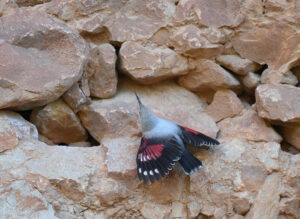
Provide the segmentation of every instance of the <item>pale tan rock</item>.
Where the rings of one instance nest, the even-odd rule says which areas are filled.
[[[246,218],[260,219],[261,218],[274,218],[278,215],[279,209],[279,189],[278,189],[280,185],[280,177],[278,173],[273,173],[273,174],[267,177],[263,186],[261,190],[260,190],[254,203],[254,205],[249,214],[247,214]]]
[[[248,89],[251,90],[255,89],[259,84],[261,79],[260,75],[257,74],[252,72],[248,72],[247,74],[242,80],[243,85]]]
[[[172,218],[181,218],[183,219],[188,218],[186,206],[182,203],[178,202],[173,202],[172,204],[172,208],[170,216]]]
[[[80,79],[86,58],[87,48],[86,44],[79,34],[73,31],[61,22],[42,12],[28,8],[29,9],[19,9],[7,15],[0,18],[0,37],[2,40],[0,44],[0,85],[0,97],[1,101],[0,108],[13,107],[20,109],[28,109],[48,103],[56,99],[72,86],[73,83]]]
[[[158,219],[162,219],[167,218],[170,213],[171,210],[169,206],[167,205],[155,204],[152,202],[148,202],[144,203],[143,207],[141,210],[142,216],[147,219],[157,218]]]
[[[34,218],[56,218],[50,216],[55,214],[59,218],[71,217],[74,218],[80,218],[79,212],[86,208],[80,204],[100,207],[99,199],[96,194],[100,186],[103,188],[108,181],[102,180],[106,175],[105,158],[105,151],[100,147],[92,147],[88,148],[72,147],[54,146],[50,147],[38,141],[28,140],[20,142],[17,148],[10,153],[0,154],[1,176],[6,172],[11,174],[11,179],[0,180],[1,199],[0,200],[0,212],[5,214],[4,216],[12,215],[23,218],[30,218],[32,214]],[[107,194],[115,190],[107,185]],[[120,196],[125,197],[122,195],[125,190],[120,192]],[[6,191],[11,191],[9,196]],[[69,209],[76,209],[74,212]]]
[[[295,147],[299,149],[300,149],[300,126],[298,125],[294,126],[284,126],[282,127],[283,131],[283,137],[285,141],[286,141]]]
[[[220,90],[216,92],[214,96],[213,101],[206,109],[206,113],[213,118],[215,122],[217,122],[228,117],[232,117],[239,114],[243,109],[244,108],[242,103],[234,92],[230,90]]]
[[[282,16],[282,15],[291,16],[295,15],[295,10],[296,2],[294,1],[290,1],[280,0],[267,0],[265,4],[265,13],[269,15],[273,15],[274,14],[275,16],[279,14]]]
[[[281,122],[293,122],[300,123],[300,105],[299,107],[300,101],[300,88],[295,87],[287,85],[280,85],[264,84],[257,87],[255,95],[256,99],[256,106],[258,114],[261,117],[269,120]]]
[[[298,80],[296,76],[290,71],[289,71],[282,73],[282,72],[269,69],[267,69],[262,73],[261,78],[261,83],[266,84],[287,84],[294,85],[298,84]]]
[[[2,136],[3,136],[2,140],[5,140],[6,136],[9,144],[10,143],[17,144],[19,139],[20,140],[28,138],[37,139],[38,139],[39,135],[36,127],[32,124],[24,119],[22,116],[15,112],[11,111],[4,110],[0,110],[0,131]]]
[[[249,210],[251,206],[249,200],[248,200],[245,198],[234,198],[233,201],[233,205],[234,211],[235,211],[240,215],[245,215]]]
[[[106,166],[107,164],[107,170],[110,175],[114,176],[114,175],[122,177],[122,176],[128,178],[133,176],[135,177],[137,176],[136,171],[136,160],[134,159],[136,156],[137,151],[140,144],[140,138],[138,137],[127,138],[125,137],[123,138],[105,139],[101,141],[101,145],[107,149],[106,157],[107,161]]]
[[[225,119],[218,123],[221,130],[221,137],[241,138],[246,139],[250,141],[263,141],[270,142],[268,141],[280,142],[282,139],[280,135],[262,119],[258,115],[253,109],[243,110],[243,112],[241,115],[233,118],[229,118]]]
[[[90,102],[91,101],[89,95],[90,97],[89,89],[86,91],[84,88],[83,83],[75,83],[68,91],[64,93],[62,97],[63,99],[75,113],[79,111],[81,109],[86,105],[88,105]],[[86,81],[82,77],[81,82]]]
[[[99,142],[105,138],[109,139],[125,137],[132,137],[139,136],[141,131],[138,112],[138,104],[134,92],[137,92],[140,96],[143,103],[153,111],[153,113],[160,117],[170,120],[178,124],[189,127],[202,132],[215,138],[218,129],[213,120],[203,112],[206,105],[195,95],[173,82],[166,82],[151,86],[143,86],[129,80],[122,80],[119,84],[119,91],[116,96],[110,99],[98,100],[94,100],[92,104],[80,111],[80,118],[83,124],[88,130],[91,135]]]
[[[145,47],[138,43],[134,42],[126,42],[122,44],[120,51],[121,70],[132,78],[144,84],[151,84],[156,83],[165,79],[186,74],[188,73],[188,66],[187,59],[179,55],[172,50],[166,47],[157,47],[153,48],[149,47]]]
[[[263,15],[264,9],[264,2],[263,2],[259,0],[245,0],[242,5],[241,12],[245,17],[250,18],[256,18]]]
[[[196,25],[190,24],[189,25],[183,26],[173,30],[173,34],[170,36],[169,41],[169,45],[175,48],[175,51],[181,54],[188,56],[194,57],[211,58],[215,57],[221,53],[224,47],[220,44],[213,44],[204,37],[202,36],[201,31]]]
[[[179,78],[179,84],[184,87],[190,90],[195,91],[202,91],[223,89],[227,89],[240,90],[240,83],[227,71],[214,62],[210,60],[204,59],[199,60],[195,61],[196,68],[187,75]]]
[[[185,1],[181,0],[178,5],[174,16],[176,21],[180,23],[186,23],[190,21],[198,22],[206,26],[213,27],[229,26],[234,27],[239,25],[243,20],[244,16],[240,14],[240,9],[241,5],[240,1],[235,0],[233,1],[208,0],[202,1],[198,1],[194,0],[190,1]]]
[[[240,56],[236,55],[221,55],[216,58],[217,63],[226,68],[237,74],[241,75],[245,75],[250,72],[255,72],[259,70],[261,66],[258,64],[250,60],[241,58]]]
[[[13,149],[17,146],[18,142],[19,142],[15,132],[14,132],[10,130],[6,130],[4,131],[0,131],[0,153],[4,151]]]
[[[267,171],[265,168],[265,163],[257,160],[257,155],[261,152],[260,147],[271,148],[270,150],[276,150],[280,151],[280,145],[277,143],[252,143],[239,139],[227,139],[222,142],[214,152],[208,156],[197,154],[198,158],[202,159],[204,167],[194,174],[190,176],[190,190],[194,197],[197,197],[194,200],[201,208],[200,214],[222,218],[229,212],[231,216],[237,206],[237,205],[233,203],[232,197],[238,200],[244,199],[244,202],[252,204],[252,200],[259,197],[255,195],[265,190],[266,181],[271,183],[268,178]],[[250,207],[249,204],[245,204],[245,209],[240,211],[247,214]],[[273,159],[273,155],[266,152],[267,160]],[[279,156],[273,160],[279,165],[280,160]],[[267,202],[273,202],[269,198]],[[262,196],[259,200],[264,201]],[[271,187],[275,189],[275,185]],[[277,184],[277,192],[279,190]]]
[[[116,62],[117,58],[114,47],[109,44],[102,44],[100,45],[91,45],[90,57],[87,66],[86,70],[88,77],[88,84],[91,92],[91,96],[101,98],[107,98],[111,97],[116,93],[117,87],[117,82],[118,82],[116,70]]]
[[[281,16],[277,16],[273,19],[262,16],[254,21],[250,19],[241,26],[233,38],[233,45],[235,50],[243,57],[260,64],[267,64],[270,69],[282,72],[287,72],[292,64],[299,59],[299,53],[300,49],[299,44],[300,40],[299,33],[295,24],[296,20],[287,19],[287,17]]]
[[[3,187],[2,188],[0,184],[0,212],[1,210],[0,216],[3,218],[9,218],[13,216],[21,218],[48,218],[59,219],[55,216],[55,212],[52,205],[50,205],[42,194],[37,190],[29,183],[22,179],[21,179],[11,183],[7,186]]]
[[[87,138],[87,134],[85,130],[81,124],[78,118],[74,113],[69,107],[68,105],[61,100],[59,100],[45,106],[44,108],[40,109],[35,109],[32,113],[30,119],[31,122],[36,125],[40,133],[55,143],[62,143],[69,144],[80,141],[85,141]]]
[[[279,167],[278,161],[279,159],[281,149],[279,144],[274,142],[269,142],[265,144],[264,144],[258,148],[258,153],[257,157],[260,162],[262,163],[269,174],[274,171],[278,171]]]
[[[130,1],[116,13],[108,19],[104,26],[110,31],[112,41],[123,42],[132,40],[133,41],[150,38],[153,34],[161,28],[167,26],[171,22],[172,16],[175,11],[175,5],[173,0],[161,1],[160,2],[154,1],[144,1],[134,0]]]
[[[65,21],[73,28],[76,29],[83,34],[85,33],[98,35],[106,32],[104,25],[110,16],[121,9],[121,7],[125,5],[126,1],[115,1],[117,0],[109,1],[100,1],[68,0],[53,0],[50,2],[39,6],[40,9]]]

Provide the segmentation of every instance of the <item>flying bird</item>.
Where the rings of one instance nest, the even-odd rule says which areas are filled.
[[[156,117],[145,105],[143,105],[138,95],[135,93],[137,99],[139,104],[142,130],[142,137],[136,158],[138,178],[147,184],[149,181],[154,184],[154,181],[166,176],[177,160],[184,169],[185,174],[189,175],[196,171],[202,167],[202,162],[192,155],[186,148],[184,144],[185,143],[195,146],[200,146],[207,145],[205,146],[219,145],[218,141],[199,132],[186,127],[183,127],[165,119]]]

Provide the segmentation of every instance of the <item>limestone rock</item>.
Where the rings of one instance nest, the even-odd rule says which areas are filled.
[[[218,123],[221,130],[221,137],[241,138],[246,139],[250,141],[263,141],[270,142],[268,141],[280,142],[282,139],[280,135],[271,128],[273,127],[268,126],[263,119],[262,119],[257,115],[256,111],[251,109],[243,111],[242,115],[232,118],[228,118]]]
[[[64,93],[62,97],[63,99],[75,113],[79,111],[82,107],[90,103],[90,94],[89,90],[88,86],[84,85],[86,80],[84,77],[79,81],[82,83],[75,83],[68,91]],[[88,89],[85,89],[86,86]]]
[[[282,127],[283,131],[283,136],[285,141],[286,141],[295,147],[299,149],[300,149],[300,126],[298,125],[294,126],[284,126]]]
[[[247,214],[246,218],[251,218],[255,219],[264,218],[276,218],[279,212],[279,189],[278,189],[280,181],[279,173],[275,173],[267,177],[262,188],[259,193],[256,200],[255,199],[254,205],[249,214]]]
[[[35,126],[27,121],[21,116],[17,113],[10,111],[5,110],[1,110],[0,113],[0,132],[1,138],[0,142],[1,146],[1,150],[2,152],[4,147],[10,149],[15,147],[18,143],[18,141],[27,138],[38,139],[39,135],[37,130]]]
[[[184,87],[190,90],[195,91],[205,91],[210,90],[227,89],[240,90],[240,83],[227,71],[214,62],[210,60],[204,59],[200,59],[195,62],[196,68],[187,75],[179,78],[179,84]]]
[[[117,58],[114,47],[109,44],[102,44],[98,46],[93,44],[90,53],[90,57],[86,69],[88,77],[88,82],[91,94],[91,96],[101,98],[107,98],[111,97],[116,93],[117,87],[117,82],[116,63]]]
[[[0,44],[0,97],[1,101],[0,108],[11,107],[22,109],[28,109],[48,103],[56,99],[72,86],[81,76],[87,53],[86,44],[82,38],[63,23],[44,13],[29,8],[27,9],[20,9],[0,18],[0,37],[2,40]]]
[[[261,82],[264,84],[287,84],[294,85],[298,84],[298,80],[296,76],[290,71],[284,72],[284,73],[277,71],[269,69],[267,69],[262,73],[261,78]]]
[[[243,105],[237,96],[233,91],[229,90],[220,90],[215,93],[213,101],[206,109],[206,113],[213,118],[215,122],[217,122],[223,119],[228,117],[232,117],[239,114],[243,109]]]
[[[271,183],[264,164],[264,160],[261,162],[256,159],[257,154],[261,153],[260,147],[269,148],[271,151],[274,150],[280,151],[280,145],[277,143],[250,143],[240,139],[229,139],[222,142],[218,148],[210,156],[202,157],[204,165],[202,169],[191,176],[190,186],[190,190],[194,197],[196,197],[193,201],[201,207],[201,214],[212,217],[212,216],[221,218],[230,212],[233,218],[234,213],[233,209],[237,209],[236,200],[241,200],[242,198],[245,205],[245,210],[240,210],[245,214],[252,210],[251,206],[253,203],[253,197],[256,197],[258,201],[266,203],[261,195],[256,196],[257,192],[267,194],[274,189],[276,184],[272,185],[269,191],[266,187],[267,183]],[[274,155],[266,151],[265,155],[270,161]],[[277,156],[274,161],[278,166],[280,161],[279,154]],[[279,200],[268,200],[268,202],[275,203]],[[278,186],[277,191],[273,197],[278,195]],[[272,209],[268,207],[267,209]]]
[[[107,170],[110,175],[115,176],[125,177],[128,178],[133,176],[135,177],[137,176],[136,171],[136,161],[135,159],[138,148],[140,145],[140,138],[136,137],[130,138],[123,137],[125,138],[121,138],[107,139],[102,140],[101,145],[107,149],[106,157],[107,161]]]
[[[129,41],[134,41],[142,39],[146,39],[150,38],[153,34],[161,28],[167,26],[171,21],[172,16],[175,11],[175,6],[172,0],[160,1],[145,1],[134,0],[130,1],[116,13],[108,19],[108,21],[104,24],[110,33],[112,41],[122,42]]]
[[[241,26],[233,38],[233,45],[235,50],[243,57],[258,63],[261,64],[267,64],[270,69],[282,72],[287,72],[292,64],[299,59],[299,53],[300,49],[299,44],[300,40],[299,33],[295,24],[296,20],[287,19],[287,17],[281,16],[277,16],[276,19],[270,19],[262,17],[254,20],[256,21],[250,19]]]
[[[240,10],[241,4],[239,0],[229,1],[211,0],[199,1],[195,0],[187,1],[181,0],[178,5],[176,9],[175,16],[175,20],[180,23],[186,23],[190,21],[198,22],[206,26],[213,27],[229,26],[234,27],[238,26],[243,20],[244,16],[240,14]]]
[[[4,151],[14,149],[18,144],[19,140],[21,140],[27,138],[37,139],[38,137],[38,133],[36,127],[32,124],[27,121],[21,116],[17,113],[11,111],[1,110],[0,113],[0,153]]]
[[[35,109],[32,113],[30,119],[31,122],[36,125],[40,133],[49,139],[56,144],[61,143],[69,144],[80,141],[85,141],[87,138],[87,134],[85,130],[81,124],[78,118],[66,103],[61,100],[53,102],[40,109]]]
[[[80,113],[80,118],[84,126],[88,129],[90,134],[99,142],[105,138],[111,139],[125,137],[130,137],[139,136],[141,130],[139,122],[138,105],[134,92],[137,92],[140,96],[144,104],[152,110],[154,114],[161,117],[172,121],[178,124],[189,127],[202,132],[215,138],[218,128],[212,119],[203,112],[205,104],[192,93],[172,82],[165,82],[157,85],[144,87],[128,80],[122,80],[119,84],[119,91],[116,96],[110,99],[98,100],[94,100],[91,105],[84,108]]]
[[[250,72],[255,72],[259,70],[260,69],[260,65],[250,60],[241,58],[240,56],[234,55],[222,55],[218,57],[217,57],[216,61],[222,66],[228,69],[237,74],[241,75],[245,75]]]
[[[134,42],[124,42],[120,50],[121,70],[132,78],[144,84],[153,84],[165,79],[186,74],[188,73],[188,66],[187,59],[179,55],[171,49],[164,47],[159,47],[155,48],[145,47],[138,43]]]
[[[242,80],[243,85],[247,88],[247,89],[252,90],[256,88],[260,82],[260,75],[257,74],[252,72],[249,72]]]
[[[295,87],[287,85],[280,85],[264,84],[257,87],[255,95],[256,99],[256,103],[257,111],[260,117],[270,120],[274,121],[283,122],[293,122],[300,123],[300,105],[299,107],[300,101],[300,88]]]
[[[195,57],[210,58],[215,57],[221,53],[223,48],[224,47],[220,44],[213,44],[209,42],[206,38],[201,35],[201,30],[196,26],[192,24],[187,25],[174,30],[173,34],[170,36],[169,40],[169,44],[173,47],[174,47],[176,52],[183,54],[187,56]]]

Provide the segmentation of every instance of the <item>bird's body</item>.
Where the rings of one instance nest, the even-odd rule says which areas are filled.
[[[140,107],[140,114],[142,129],[142,137],[141,144],[138,151],[136,160],[137,164],[138,177],[147,184],[149,180],[152,184],[155,180],[158,180],[168,174],[169,170],[171,170],[176,161],[178,161],[184,169],[185,173],[188,175],[198,170],[202,165],[201,161],[192,155],[185,147],[184,142],[196,146],[208,145],[207,146],[220,144],[219,142],[197,131],[184,127],[178,125],[165,119],[159,118],[152,114],[150,110],[142,104],[138,96],[136,94]]]

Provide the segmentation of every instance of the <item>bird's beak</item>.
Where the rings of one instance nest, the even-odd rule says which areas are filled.
[[[142,103],[139,97],[136,92],[134,92],[138,102],[141,107]]]

